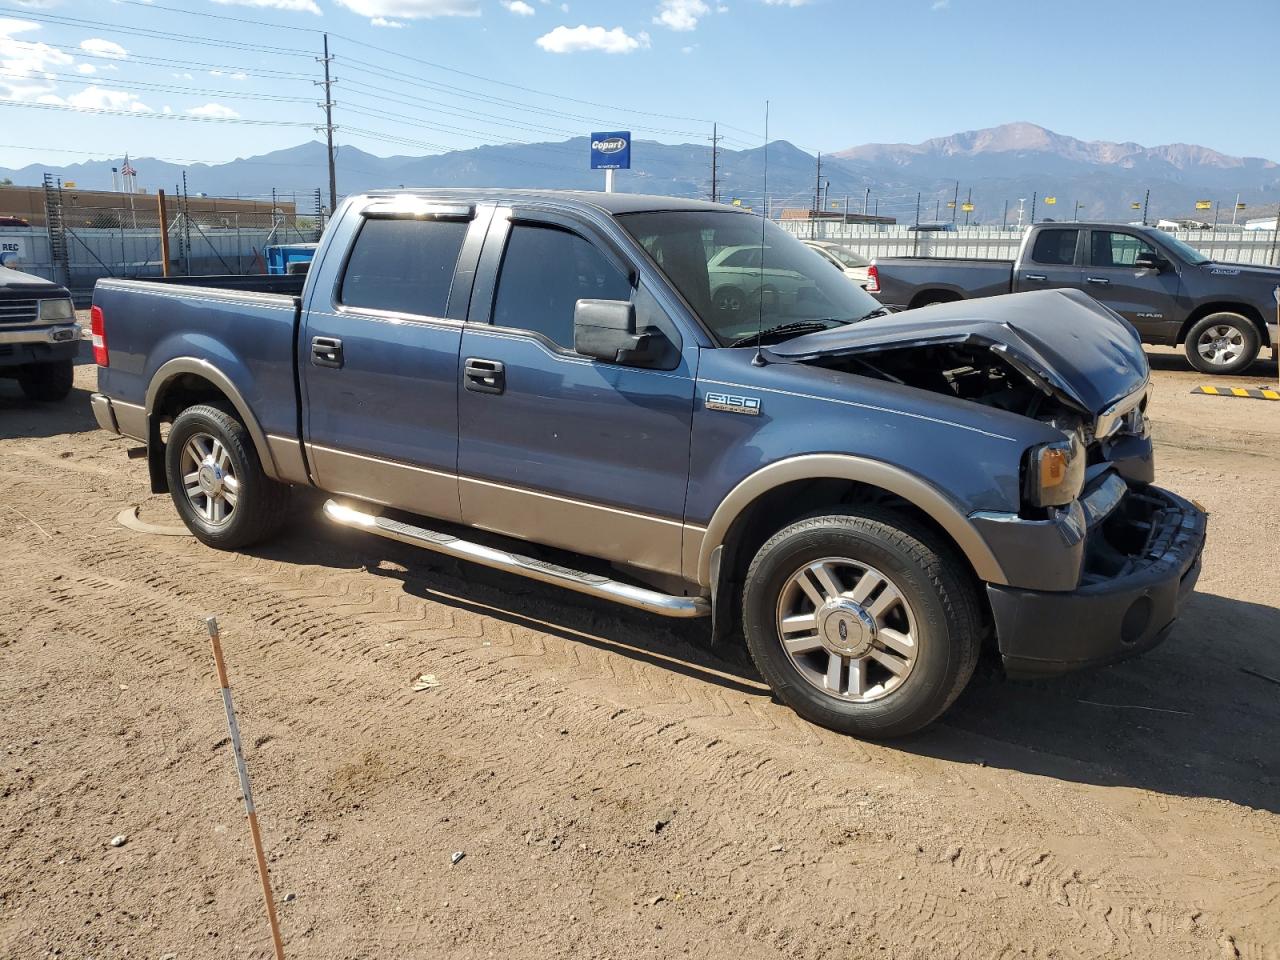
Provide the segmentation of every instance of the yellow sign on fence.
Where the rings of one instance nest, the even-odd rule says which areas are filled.
[[[1047,196],[1042,201],[1047,205],[1056,205],[1056,196]]]
[[[964,202],[961,206],[962,211],[967,212],[972,212],[974,209],[974,204],[970,202]]]
[[[1198,210],[1207,210],[1212,208],[1212,202],[1209,200],[1197,200],[1194,207]]]

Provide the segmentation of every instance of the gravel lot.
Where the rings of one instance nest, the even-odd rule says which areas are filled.
[[[126,442],[96,431],[86,403],[96,368],[79,366],[75,394],[64,404],[37,407],[0,380],[0,955],[15,958],[268,958],[270,948],[202,617],[218,614],[290,956],[319,958],[514,957],[1021,957],[1280,958],[1280,403],[1189,395],[1195,376],[1169,351],[1152,351],[1159,480],[1213,512],[1201,586],[1173,638],[1144,659],[1053,682],[1009,683],[987,668],[940,724],[892,746],[855,742],[809,726],[772,701],[738,650],[707,647],[699,625],[661,620],[323,525],[310,504],[283,538],[248,555],[217,554],[185,536],[148,536],[121,527],[115,515],[134,503],[154,523],[177,523],[166,499],[147,496],[144,462],[125,458]],[[441,685],[415,694],[410,680],[434,672]],[[1270,360],[1239,385],[1275,377]]]

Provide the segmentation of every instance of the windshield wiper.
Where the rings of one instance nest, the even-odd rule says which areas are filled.
[[[763,340],[776,336],[785,335],[789,336],[829,329],[830,324],[838,325],[849,321],[840,321],[833,318],[824,318],[815,320],[793,321],[766,328],[759,332],[742,336],[730,342],[729,347],[738,347],[756,343],[758,339]]]
[[[881,305],[853,321],[849,322],[861,322],[878,316],[887,315],[892,312],[888,306]]]

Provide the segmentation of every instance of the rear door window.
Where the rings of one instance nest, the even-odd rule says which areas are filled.
[[[1031,258],[1035,263],[1047,265],[1073,265],[1078,234],[1077,229],[1042,229],[1037,235],[1033,247]]]
[[[453,276],[469,223],[461,220],[437,220],[370,218],[365,220],[356,238],[344,272],[338,299],[343,306],[435,317],[445,316]]]

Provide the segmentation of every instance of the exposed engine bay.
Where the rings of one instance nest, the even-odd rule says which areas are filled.
[[[869,353],[818,358],[809,362],[825,368],[845,371],[951,396],[1033,418],[1070,432],[1087,424],[1089,418],[1057,396],[1054,391],[1011,362],[1005,352],[985,344],[965,343],[943,343],[890,349]]]

